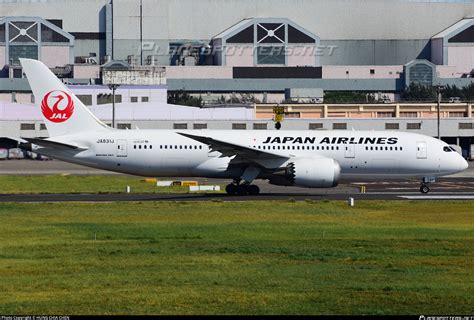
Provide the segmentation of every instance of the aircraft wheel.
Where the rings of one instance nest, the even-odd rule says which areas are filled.
[[[428,186],[423,184],[422,186],[421,184],[420,191],[421,193],[425,194],[429,193],[430,189]]]
[[[258,195],[260,192],[260,188],[258,186],[254,185],[250,185],[249,188],[249,194],[252,195]]]
[[[237,186],[237,190],[236,193],[238,196],[242,196],[250,194],[249,193],[249,187],[246,185],[242,185],[244,184]]]
[[[225,189],[227,194],[230,195],[235,195],[237,193],[237,189],[238,187],[234,184],[228,184]]]

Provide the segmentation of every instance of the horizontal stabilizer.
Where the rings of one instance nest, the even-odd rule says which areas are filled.
[[[31,143],[42,147],[56,149],[64,149],[81,150],[85,150],[89,148],[82,147],[75,145],[63,143],[45,139],[37,138],[21,138]]]
[[[2,136],[4,137],[0,137],[0,139],[4,140],[5,141],[20,144],[18,143],[23,143],[27,142],[27,141],[21,138],[12,137]]]

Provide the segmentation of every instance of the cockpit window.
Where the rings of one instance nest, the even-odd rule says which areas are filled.
[[[456,150],[452,147],[449,148],[454,152],[456,152]]]
[[[452,147],[447,146],[446,145],[443,149],[444,152],[451,152],[454,151],[450,148]]]

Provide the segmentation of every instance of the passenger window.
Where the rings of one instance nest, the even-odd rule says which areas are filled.
[[[149,149],[152,149],[152,145],[151,146],[150,144]]]
[[[136,149],[136,145],[134,145],[134,149]]]
[[[141,149],[141,145],[139,145],[139,149]]]

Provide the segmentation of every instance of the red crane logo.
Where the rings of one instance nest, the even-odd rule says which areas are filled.
[[[67,120],[72,116],[74,109],[74,104],[71,96],[67,93],[61,90],[54,90],[47,93],[43,98],[41,106],[42,112],[46,119],[50,121],[55,123],[59,123],[63,122]]]

